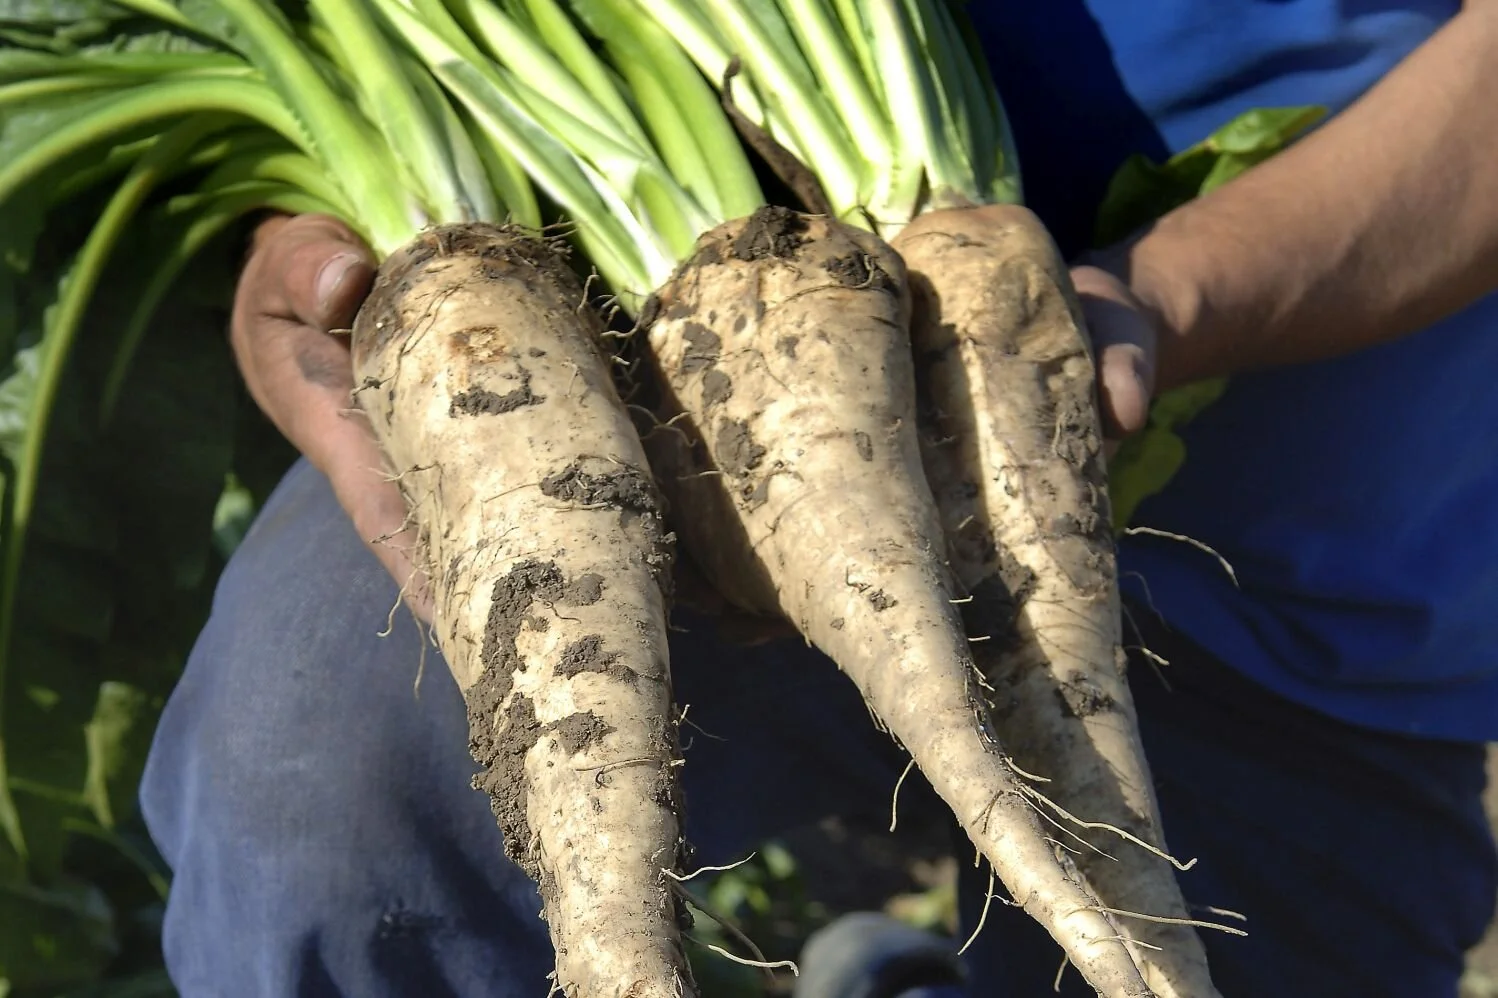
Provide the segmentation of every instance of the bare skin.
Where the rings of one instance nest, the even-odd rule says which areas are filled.
[[[1103,254],[1072,273],[1095,337],[1104,348],[1101,391],[1122,433],[1142,427],[1148,394],[1200,379],[1339,356],[1416,332],[1498,290],[1498,188],[1488,180],[1498,149],[1498,104],[1493,103],[1489,68],[1498,49],[1498,1],[1469,0],[1463,10],[1355,103],[1302,141],[1227,185],[1172,212],[1132,241]]]
[[[333,330],[348,330],[375,277],[374,255],[345,224],[327,216],[272,217],[258,227],[238,286],[231,321],[231,345],[249,391],[263,412],[307,459],[327,476],[338,499],[358,531],[391,574],[406,587],[408,602],[423,619],[430,620],[430,600],[409,556],[414,538],[405,528],[405,500],[383,470],[386,464],[367,419],[353,404],[354,377],[347,335],[334,335]]]

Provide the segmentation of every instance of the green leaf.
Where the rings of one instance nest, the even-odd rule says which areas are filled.
[[[1261,159],[1281,149],[1325,116],[1327,109],[1317,106],[1255,109],[1237,117],[1214,133],[1206,140],[1205,145],[1219,153],[1240,155]]]
[[[46,888],[26,884],[0,883],[0,926],[17,928],[0,933],[0,984],[13,989],[72,987],[93,980],[116,954],[118,946],[115,936],[114,915],[104,895],[91,885],[65,881]]]
[[[117,823],[116,816],[133,812],[135,793],[160,706],[144,691],[127,683],[107,681],[100,684],[93,716],[85,726],[88,765],[83,794],[85,802],[102,828],[113,829]]]

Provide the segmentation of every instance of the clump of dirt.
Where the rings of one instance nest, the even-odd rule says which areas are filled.
[[[580,576],[567,586],[565,596],[566,602],[576,606],[587,606],[595,604],[601,599],[605,587],[602,576],[596,573],[589,573]]]
[[[572,713],[543,727],[541,732],[554,734],[566,755],[570,757],[616,730],[591,711]]]
[[[899,604],[898,601],[892,598],[881,589],[876,589],[868,595],[869,602],[876,612],[882,612]]]
[[[686,344],[679,370],[684,374],[691,373],[716,366],[721,354],[721,338],[702,323],[689,322],[683,325],[683,337]]]
[[[841,286],[853,288],[888,291],[895,288],[894,280],[867,254],[851,252],[842,256],[829,258],[823,265],[828,274]]]
[[[1078,718],[1085,718],[1115,711],[1119,708],[1117,702],[1097,685],[1090,677],[1079,671],[1074,671],[1067,676],[1057,689],[1057,695],[1068,714]]]
[[[473,778],[472,785],[490,796],[492,810],[502,830],[505,854],[534,880],[539,881],[541,869],[528,852],[531,834],[526,813],[528,794],[525,773],[525,756],[541,735],[541,726],[537,720],[532,699],[520,693],[511,699],[489,742],[489,750],[481,772]],[[470,731],[493,724],[492,718],[478,719],[470,705]]]
[[[539,874],[538,866],[524,854],[531,837],[526,817],[524,758],[541,732],[531,699],[523,694],[512,695],[514,673],[524,667],[516,649],[516,638],[524,626],[545,630],[545,618],[531,613],[536,604],[596,602],[602,592],[602,578],[587,574],[567,585],[556,562],[527,559],[495,581],[480,654],[482,674],[465,695],[469,728],[469,752],[481,768],[472,785],[490,795],[491,805],[504,835],[506,854],[535,879]]]
[[[521,383],[519,387],[502,395],[491,390],[476,387],[472,387],[453,396],[450,403],[449,416],[455,418],[461,415],[493,415],[507,413],[528,406],[540,404],[546,401],[546,397],[533,392],[530,371],[520,367]]]
[[[714,457],[721,470],[734,477],[741,477],[760,465],[767,450],[753,439],[747,424],[742,421],[725,419],[721,422],[714,447]]]
[[[585,471],[574,461],[561,471],[546,478],[540,483],[540,490],[544,496],[591,506],[602,505],[653,513],[658,511],[660,503],[653,480],[636,469],[626,468],[602,474],[593,474]]]
[[[854,436],[856,449],[861,459],[866,462],[872,462],[873,458],[872,438],[866,432],[860,431],[855,431]]]
[[[806,240],[803,234],[808,226],[801,214],[784,207],[767,205],[759,208],[750,216],[732,242],[731,255],[740,261],[751,261],[769,258],[791,258]]]
[[[562,652],[556,667],[556,674],[563,678],[570,678],[586,672],[611,674],[617,678],[634,678],[633,672],[619,662],[619,653],[603,651],[601,635],[593,634],[584,637],[568,645]]]
[[[713,368],[704,374],[702,380],[702,399],[704,408],[708,408],[725,402],[732,395],[732,381],[730,377],[720,370]]]

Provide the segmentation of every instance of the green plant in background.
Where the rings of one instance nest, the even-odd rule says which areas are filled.
[[[204,618],[225,551],[214,547],[215,517],[230,474],[252,502],[264,497],[291,455],[241,393],[223,337],[238,255],[232,239],[221,239],[184,271],[164,272],[226,231],[236,216],[178,196],[173,177],[209,166],[126,130],[79,145],[46,189],[26,183],[0,200],[0,733],[0,993],[15,998],[171,995],[158,953],[159,924],[168,878],[138,819],[135,795],[156,721]],[[96,112],[129,70],[152,73],[170,63],[205,81],[232,76],[203,42],[97,0],[0,0],[0,190],[24,173],[29,155],[90,134]],[[143,338],[129,332],[145,298],[155,295],[161,305]],[[100,178],[119,182],[111,198],[91,190]],[[219,517],[225,541],[233,541],[231,509]],[[119,239],[106,263],[100,239]],[[129,208],[140,208],[137,224],[126,225]],[[166,280],[185,276],[165,298]],[[146,203],[153,184],[165,195]]]
[[[1158,164],[1139,154],[1128,159],[1113,178],[1095,224],[1095,244],[1100,247],[1115,244],[1173,209],[1211,191],[1278,152],[1324,116],[1325,110],[1316,106],[1252,110],[1231,121],[1203,141]],[[1141,501],[1161,491],[1180,469],[1186,458],[1186,446],[1177,431],[1224,394],[1228,379],[1216,378],[1182,386],[1160,394],[1152,404],[1146,428],[1122,443],[1109,466],[1110,493],[1116,530],[1128,526]]]

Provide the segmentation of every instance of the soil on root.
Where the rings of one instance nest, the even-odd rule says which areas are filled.
[[[465,390],[452,397],[449,409],[449,417],[505,414],[527,406],[538,405],[546,401],[546,396],[533,393],[531,373],[524,368],[517,365],[521,378],[520,386],[502,395],[491,390],[474,387]]]
[[[751,215],[731,244],[730,252],[736,260],[753,261],[769,257],[791,258],[806,241],[804,233],[808,225],[802,215],[788,208],[766,205],[759,208]]]
[[[503,834],[506,855],[535,879],[541,871],[527,853],[531,835],[526,814],[525,756],[545,730],[554,730],[564,746],[584,746],[605,732],[576,714],[544,729],[537,719],[532,701],[522,693],[512,696],[514,672],[525,667],[516,649],[516,638],[525,627],[543,631],[550,625],[545,615],[534,613],[536,605],[590,605],[601,599],[603,579],[592,573],[567,582],[556,563],[532,559],[519,563],[494,583],[481,652],[482,674],[466,694],[470,753],[482,770],[473,780],[474,787],[487,793]],[[603,668],[624,669],[603,652],[600,646],[577,652],[578,667],[601,664]]]

